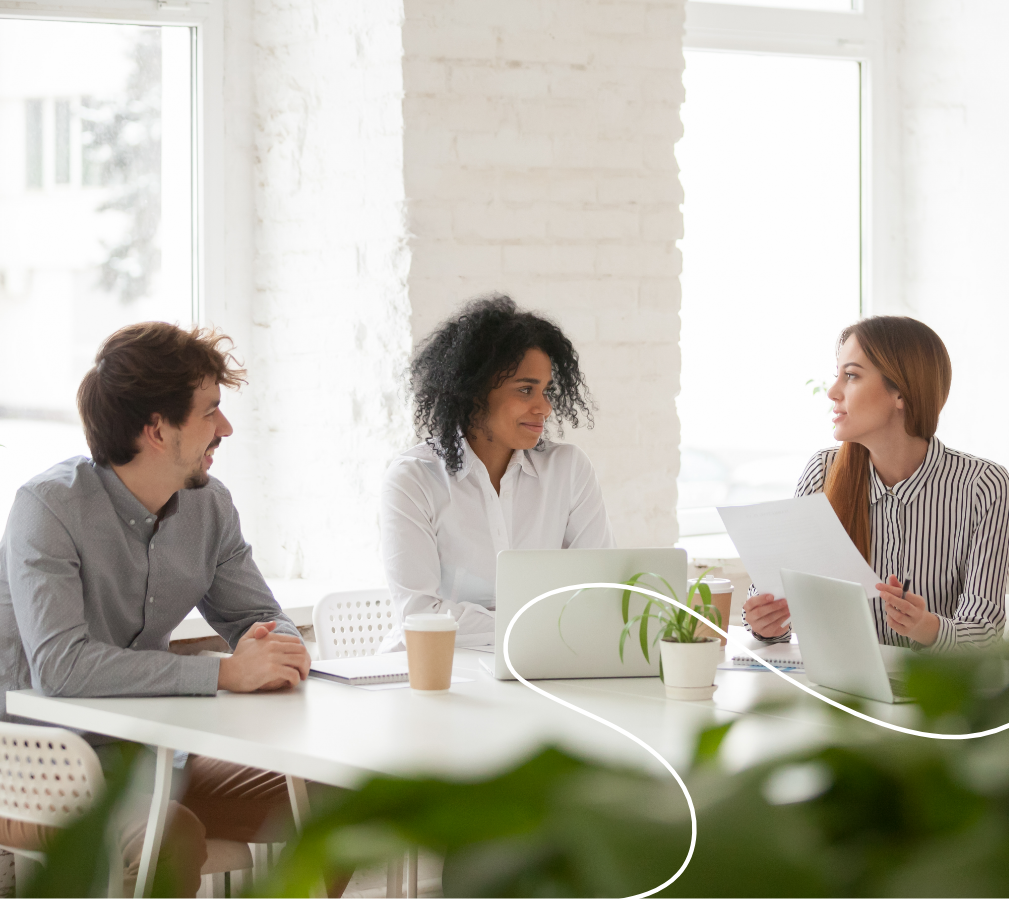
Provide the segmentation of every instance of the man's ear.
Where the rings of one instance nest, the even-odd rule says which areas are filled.
[[[147,447],[153,451],[161,451],[167,446],[168,438],[166,429],[167,423],[159,413],[153,414],[149,423],[145,425],[141,432],[140,441],[141,448]]]

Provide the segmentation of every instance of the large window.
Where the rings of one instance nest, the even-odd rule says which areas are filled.
[[[187,325],[196,319],[194,285],[193,40],[191,27],[0,19],[0,522],[5,521],[16,488],[28,478],[67,456],[87,452],[75,407],[75,391],[101,340],[120,326],[142,320],[166,320]]]
[[[803,466],[814,451],[833,444],[828,404],[821,387],[834,375],[834,341],[839,331],[862,314],[865,289],[864,61],[811,54],[698,49],[686,49],[684,135],[676,149],[685,193],[682,290],[682,389],[677,403],[681,424],[681,462],[678,503],[681,542],[694,557],[735,556],[714,507],[790,497]],[[723,41],[727,48],[746,43],[732,35]],[[804,2],[787,5],[826,8],[830,4]]]

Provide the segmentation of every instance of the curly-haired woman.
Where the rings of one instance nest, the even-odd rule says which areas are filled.
[[[414,423],[426,441],[399,456],[389,468],[383,486],[380,515],[385,572],[399,617],[417,613],[452,613],[458,622],[457,645],[493,643],[496,555],[504,549],[590,548],[614,547],[614,540],[598,483],[587,457],[574,446],[553,442],[545,437],[548,418],[577,427],[582,417],[592,426],[587,388],[572,344],[553,322],[519,308],[508,297],[496,296],[469,303],[423,341],[411,364],[411,385],[415,398]],[[402,633],[397,627],[385,640],[383,651],[403,649]]]

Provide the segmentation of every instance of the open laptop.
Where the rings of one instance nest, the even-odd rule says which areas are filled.
[[[861,584],[781,569],[781,576],[792,619],[792,628],[797,634],[807,678],[813,683],[855,695],[887,703],[902,703],[910,700],[900,679],[888,674],[878,639],[867,595]]]
[[[622,628],[621,591],[614,589],[592,589],[549,596],[529,609],[518,619],[510,637],[509,650],[514,668],[526,679],[657,676],[659,672],[659,646],[653,647],[649,663],[643,656],[636,631],[625,643],[623,662],[619,655],[619,641]],[[684,602],[687,583],[687,558],[685,550],[673,548],[624,549],[510,550],[499,552],[497,561],[494,677],[501,679],[514,679],[504,660],[504,634],[513,616],[531,599],[560,587],[591,582],[623,583],[639,572],[650,572],[664,577],[675,590],[679,600]],[[630,615],[641,614],[646,599],[633,593],[630,602]],[[655,579],[648,579],[654,588],[663,592],[664,586]],[[654,622],[649,637],[659,628]]]

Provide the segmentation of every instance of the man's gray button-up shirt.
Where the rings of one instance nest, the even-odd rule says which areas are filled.
[[[299,636],[294,624],[284,616],[252,558],[251,548],[242,536],[238,514],[227,489],[214,477],[205,488],[177,492],[165,507],[160,522],[131,494],[113,470],[80,456],[61,463],[27,482],[17,493],[0,546],[0,718],[6,718],[5,691],[33,687],[49,695],[78,696],[213,695],[217,689],[219,659],[176,655],[168,651],[170,633],[195,606],[232,647],[254,622],[277,620],[277,631]],[[157,531],[157,557],[150,554]]]

